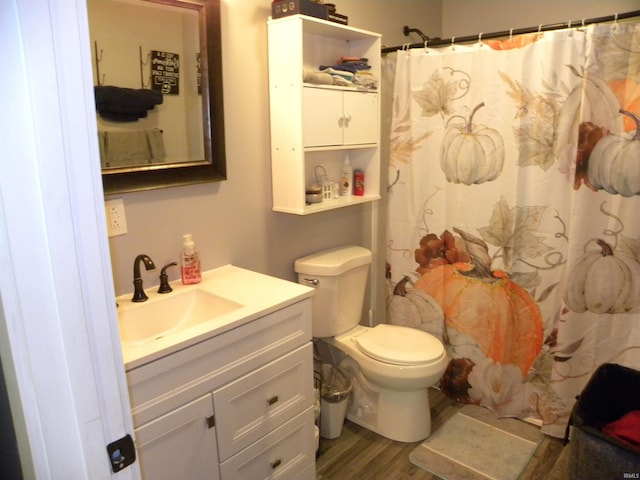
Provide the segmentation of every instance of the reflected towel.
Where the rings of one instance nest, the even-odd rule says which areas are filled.
[[[157,105],[163,103],[163,97],[161,93],[156,91],[145,89],[135,89],[110,86],[94,86],[94,92],[97,112],[104,118],[108,120],[120,122],[130,122],[147,117],[147,112],[152,109]]]
[[[162,130],[155,128],[154,129],[129,131],[100,131],[99,135],[100,155],[103,168],[110,168],[141,165],[163,162],[165,158],[165,153],[162,135]]]

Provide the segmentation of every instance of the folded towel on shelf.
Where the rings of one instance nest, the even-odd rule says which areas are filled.
[[[332,85],[333,83],[333,77],[329,73],[325,72],[318,72],[310,70],[303,70],[303,82],[315,84],[319,84]]]
[[[319,68],[322,72],[323,71],[330,68],[335,70],[356,73],[359,71],[371,69],[371,65],[366,62],[359,62],[355,62],[343,63],[330,66],[320,65]]]
[[[162,135],[162,130],[155,128],[154,129],[129,131],[98,131],[101,162],[103,168],[111,168],[144,165],[163,162],[165,158],[165,153]]]
[[[366,63],[368,62],[368,58],[361,57],[347,56],[343,56],[338,60],[338,64],[355,62],[362,63]]]
[[[303,70],[303,82],[307,83],[316,84],[333,85],[347,87],[354,87],[364,90],[376,90],[378,86],[378,80],[372,73],[366,70],[372,68],[366,63],[366,59],[356,58],[349,60],[350,57],[343,57],[339,60],[346,62],[332,66],[319,66],[320,71],[316,71],[307,69]],[[355,68],[349,67],[352,63],[358,67]],[[361,68],[363,64],[366,64],[366,69]]]
[[[373,75],[368,72],[359,72],[353,76],[353,84],[358,87],[366,89],[375,90],[377,89],[378,83],[377,79]]]
[[[354,72],[350,72],[345,70],[340,70],[330,67],[325,67],[321,72],[329,74],[333,76],[338,76],[350,81],[352,80],[355,74]]]
[[[94,86],[94,92],[97,112],[105,119],[118,122],[132,122],[147,116],[147,112],[163,102],[163,97],[161,93],[156,91],[145,89],[135,89],[111,86]]]
[[[333,75],[334,85],[343,86],[347,87],[353,85],[353,82],[341,76],[335,75]]]

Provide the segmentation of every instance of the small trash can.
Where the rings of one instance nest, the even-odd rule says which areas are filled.
[[[627,478],[636,478],[640,472],[640,450],[636,449],[612,436],[605,433],[606,427],[626,414],[640,409],[640,397],[637,393],[640,389],[640,372],[617,364],[602,364],[594,373],[582,392],[573,408],[569,425],[565,439],[565,444],[569,439],[569,448],[568,471],[572,478],[623,478],[625,474],[631,475]]]
[[[327,439],[333,439],[339,437],[341,434],[348,404],[349,396],[352,390],[352,383],[351,379],[345,372],[330,364],[322,364],[321,369],[321,386],[320,395],[321,401],[320,424],[320,437]]]

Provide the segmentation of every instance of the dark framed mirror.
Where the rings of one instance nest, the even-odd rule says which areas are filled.
[[[226,166],[222,71],[220,0],[87,0],[94,73],[94,83],[103,185],[106,195],[226,180]]]

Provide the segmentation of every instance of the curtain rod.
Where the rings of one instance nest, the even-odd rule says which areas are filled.
[[[426,41],[427,46],[431,47],[449,45],[453,43],[464,43],[493,38],[508,37],[513,35],[517,35],[562,29],[574,27],[578,28],[586,25],[620,20],[640,16],[640,9],[634,11],[606,16],[546,25],[541,25],[537,27],[533,27],[514,29],[489,33],[482,33],[477,35],[460,37],[454,37],[447,39],[435,39]],[[405,44],[399,46],[382,48],[381,53],[391,53],[401,49],[425,47],[425,42],[421,43]],[[413,30],[405,27],[406,35]]]

